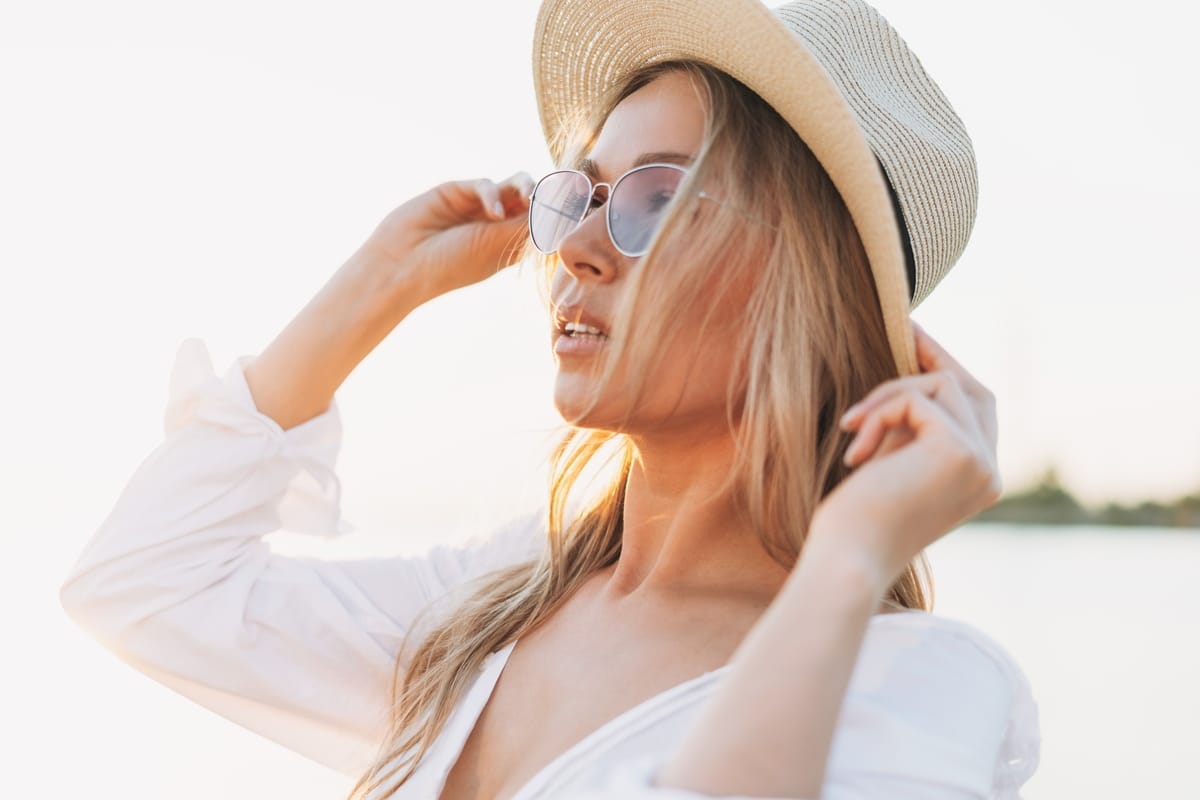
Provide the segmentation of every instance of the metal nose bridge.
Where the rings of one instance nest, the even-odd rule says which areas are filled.
[[[585,206],[584,219],[593,212],[591,211],[599,210],[600,206],[594,209],[591,206],[591,202],[598,188],[602,186],[607,190],[601,204],[601,206],[607,204],[612,195],[613,184],[605,182],[593,182],[588,178],[591,188]]]

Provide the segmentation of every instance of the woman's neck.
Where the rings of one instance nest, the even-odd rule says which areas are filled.
[[[605,590],[616,596],[690,592],[706,594],[736,594],[769,602],[783,583],[790,571],[770,558],[745,516],[737,511],[731,492],[723,487],[734,453],[734,443],[728,434],[706,438],[693,434],[666,441],[636,441],[636,455],[627,481],[624,507],[622,552]]]

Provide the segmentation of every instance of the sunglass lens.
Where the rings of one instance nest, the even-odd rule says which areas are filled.
[[[538,182],[531,197],[530,214],[530,235],[535,246],[544,253],[551,253],[556,251],[564,237],[571,232],[585,215],[589,199],[590,184],[582,174],[570,171],[561,171],[548,174]]]
[[[683,170],[664,166],[649,166],[626,174],[614,189],[610,198],[610,217],[614,242],[626,255],[640,255],[646,252],[664,214],[685,174]]]

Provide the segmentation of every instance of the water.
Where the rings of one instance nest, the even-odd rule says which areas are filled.
[[[1200,690],[1195,682],[1200,673],[1200,597],[1195,590],[1200,571],[1200,533],[1144,529],[978,527],[967,527],[935,543],[927,553],[935,571],[936,612],[968,620],[989,632],[1017,656],[1031,679],[1040,709],[1044,742],[1041,768],[1026,787],[1025,800],[1127,800],[1132,797],[1177,800],[1200,799],[1200,779],[1193,768],[1200,755]],[[2,740],[6,766],[0,781],[0,797],[32,796],[194,800],[284,797],[294,800],[343,798],[351,782],[196,706],[121,663],[66,620],[57,603],[57,588],[81,539],[27,545],[33,556],[3,564],[5,640]]]

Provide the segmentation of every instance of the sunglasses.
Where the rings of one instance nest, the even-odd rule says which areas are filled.
[[[529,231],[534,246],[544,254],[556,253],[566,236],[576,229],[589,213],[596,189],[602,186],[608,190],[605,212],[608,233],[613,246],[626,257],[637,257],[645,254],[678,187],[688,173],[687,169],[676,164],[654,163],[636,167],[621,175],[614,184],[592,181],[587,174],[577,170],[557,170],[546,175],[537,182],[530,196]]]

